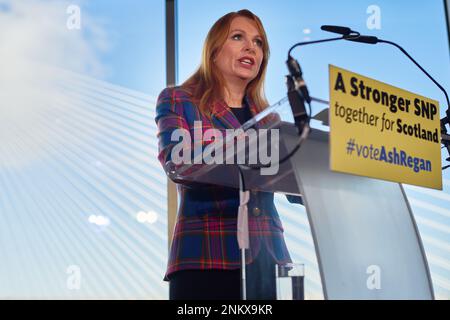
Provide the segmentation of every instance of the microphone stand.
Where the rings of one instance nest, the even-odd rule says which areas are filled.
[[[450,126],[450,103],[448,95],[446,91],[427,71],[417,62],[410,56],[406,50],[399,45],[391,41],[384,40],[380,39],[376,39],[378,43],[384,43],[389,44],[396,47],[412,61],[444,94],[447,102],[447,106],[446,115],[442,118],[440,120],[441,142],[446,149],[449,155],[446,159],[446,161],[450,161],[450,137],[448,134],[446,126],[448,123]],[[446,165],[441,169],[444,170],[450,167],[450,165]]]
[[[447,109],[444,117],[440,119],[441,142],[445,149],[446,148],[449,155],[446,159],[446,161],[450,161],[450,137],[447,131],[446,124],[450,125],[450,104],[449,97],[445,89],[413,58],[406,50],[396,43],[391,41],[380,39],[374,36],[369,36],[361,35],[352,39],[347,38],[346,40],[363,43],[370,44],[385,43],[396,47],[418,67],[444,94],[447,102]],[[343,29],[347,30],[351,30],[351,32],[356,32],[348,28],[336,26],[322,26],[322,29],[328,31],[337,33],[341,33]],[[450,167],[450,165],[447,165],[441,168],[444,170]]]
[[[297,84],[294,89],[291,84],[291,80],[295,83],[299,79],[303,81],[301,71],[297,61],[291,56],[291,52],[295,47],[300,46],[325,42],[341,40],[345,40],[369,44],[385,43],[396,47],[414,63],[444,94],[447,102],[447,109],[444,117],[440,119],[441,141],[442,145],[446,148],[449,155],[446,159],[446,161],[450,162],[450,136],[447,131],[446,125],[450,125],[450,101],[447,93],[445,89],[402,47],[396,43],[391,41],[379,39],[374,36],[368,36],[362,35],[358,32],[347,27],[324,25],[320,28],[325,31],[341,34],[343,36],[313,41],[301,42],[293,45],[288,52],[288,60],[287,62],[290,73],[287,77],[291,77],[291,79],[287,81],[288,85],[288,92],[295,90],[300,98],[296,97],[296,103],[291,104],[291,108],[294,115],[294,119],[300,133],[301,131],[299,125],[305,122],[304,118],[306,113],[301,106],[304,101],[311,102],[305,85],[302,81],[303,88],[298,88]],[[450,165],[446,165],[441,169],[444,170],[450,167]],[[295,62],[298,66],[298,70],[294,70]]]

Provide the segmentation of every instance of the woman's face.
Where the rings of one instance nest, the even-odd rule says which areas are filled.
[[[225,80],[227,84],[247,84],[257,76],[263,59],[263,40],[256,27],[255,23],[250,19],[243,17],[237,17],[231,21],[229,33],[225,42],[215,58],[215,63]]]

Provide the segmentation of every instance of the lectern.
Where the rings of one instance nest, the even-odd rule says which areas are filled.
[[[291,152],[300,141],[294,124],[284,117],[286,105],[279,105],[267,109],[246,123],[241,127],[245,132],[266,130],[275,130],[278,135],[277,140],[270,140],[266,147],[272,152],[279,152],[280,161],[286,154],[293,153],[291,157],[279,165],[278,172],[272,175],[262,175],[256,164],[250,170],[247,165],[242,167],[243,179],[250,198],[257,192],[278,192],[293,196],[300,196],[307,213],[314,242],[325,299],[433,299],[434,295],[428,265],[417,226],[405,193],[401,184],[331,171],[329,163],[329,132],[313,128],[296,152]],[[239,188],[240,184],[238,165],[217,164],[178,166],[170,172],[171,178],[199,183],[210,183]],[[261,274],[246,275],[244,297],[254,296],[248,291],[256,287],[248,281],[273,281],[275,274],[262,268]],[[235,147],[233,152],[224,157],[224,161],[244,149],[247,158],[251,158],[252,153],[260,152],[261,145],[256,148],[251,146],[252,140],[243,147]],[[250,250],[258,240],[258,248],[267,244],[263,230],[260,235],[250,235]],[[243,267],[249,263],[247,255],[242,260]],[[249,210],[248,219],[264,218],[252,215]],[[283,222],[283,211],[277,212]],[[270,248],[269,254],[279,248]]]

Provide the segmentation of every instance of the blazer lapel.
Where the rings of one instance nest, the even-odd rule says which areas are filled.
[[[218,100],[213,105],[211,116],[214,126],[219,128],[222,127],[226,129],[239,128],[241,125],[238,120],[230,109],[224,101]]]
[[[216,127],[222,127],[226,129],[229,128],[239,128],[241,125],[239,121],[231,110],[224,101],[218,99],[213,105],[211,118],[213,122]],[[248,96],[244,96],[244,103],[248,105],[251,113],[253,117],[258,113],[256,106]]]

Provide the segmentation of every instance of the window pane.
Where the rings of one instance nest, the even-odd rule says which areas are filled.
[[[164,85],[165,76],[164,27],[164,1],[136,0],[132,2],[100,0],[92,1],[27,1],[7,0],[0,3],[0,100],[0,261],[0,298],[56,298],[61,299],[94,298],[167,298],[167,286],[163,279],[167,257],[166,178],[157,159],[156,127],[154,120],[156,96]]]

